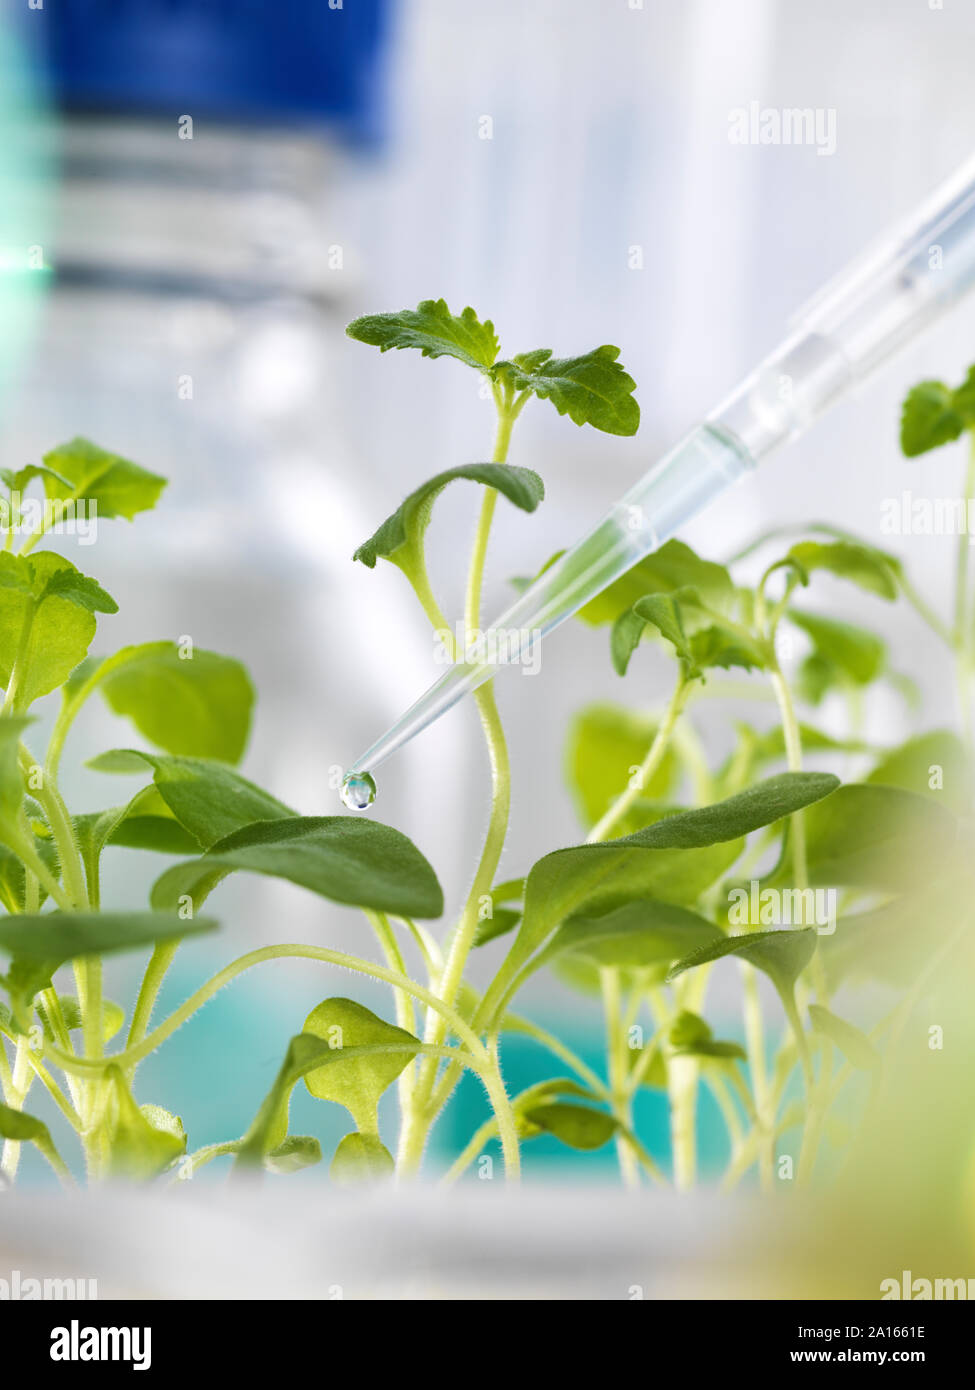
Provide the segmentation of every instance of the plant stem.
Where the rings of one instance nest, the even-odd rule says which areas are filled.
[[[409,918],[404,916],[399,919],[403,923],[417,947],[424,961],[428,974],[430,986],[435,988],[443,969],[443,959],[437,942],[430,932]]]
[[[238,1139],[231,1141],[225,1141],[208,1145],[198,1150],[179,1161],[175,1176],[171,1179],[171,1183],[188,1180],[194,1176],[198,1169],[219,1157],[236,1153],[239,1149],[243,1141]]]
[[[366,915],[373,928],[388,965],[402,975],[407,975],[407,968],[386,914],[378,911],[367,911]],[[395,987],[393,991],[397,1026],[415,1035],[416,1031],[415,1012],[411,996],[402,990]],[[410,1104],[416,1069],[415,1058],[411,1060],[399,1075],[397,1085],[402,1117],[406,1115]]]
[[[811,1096],[815,1081],[808,1044],[794,996],[789,995],[783,995],[783,1003],[788,1020],[793,1032],[797,1046],[807,1092]]]
[[[532,1022],[517,1015],[505,1014],[500,1027],[500,1032],[513,1032],[531,1038],[568,1065],[584,1083],[604,1099],[609,1100],[610,1093],[604,1082],[581,1058],[554,1035]]]
[[[497,1135],[497,1121],[492,1117],[481,1125],[462,1152],[446,1172],[441,1180],[442,1185],[450,1185],[460,1177],[475,1159],[481,1155],[486,1144]]]
[[[11,1108],[21,1111],[30,1085],[29,1054],[29,1046],[25,1038],[17,1042],[13,1071],[10,1084],[12,1093],[10,1102]],[[2,1159],[0,1159],[0,1171],[8,1180],[12,1184],[16,1176],[22,1147],[21,1142],[9,1139],[4,1142]]]
[[[699,1064],[694,1057],[672,1056],[668,1062],[668,1087],[670,1094],[674,1185],[678,1191],[690,1191],[696,1182],[696,1099]]]
[[[81,1117],[60,1089],[55,1081],[41,1061],[28,1051],[28,1060],[32,1070],[41,1082],[65,1117],[76,1131],[80,1131],[82,1127]]]
[[[58,852],[65,892],[72,908],[81,910],[89,906],[86,882],[78,844],[71,818],[57,788],[56,781],[37,764],[27,748],[21,745],[18,756],[21,770],[30,780],[31,789],[44,809]],[[48,875],[40,879],[49,892]]]
[[[971,757],[973,742],[971,695],[972,665],[972,623],[973,619],[971,597],[969,593],[970,537],[963,527],[959,536],[956,560],[954,614],[952,645],[956,655],[956,674],[963,738],[966,751]],[[972,433],[964,481],[964,495],[966,508],[975,494],[975,433]]]
[[[379,944],[390,968],[406,977],[407,968],[395,936],[385,913],[378,911],[367,911],[366,915],[372,925]],[[396,1012],[397,1025],[407,1031],[414,1032],[416,1027],[415,1016],[411,996],[401,989],[394,987],[394,997]]]
[[[720,1109],[729,1137],[732,1160],[736,1157],[741,1147],[743,1137],[741,1123],[735,1103],[723,1079],[712,1071],[704,1074],[703,1079]]]
[[[610,833],[641,795],[657,770],[666,752],[676,724],[686,704],[692,684],[681,669],[676,686],[645,758],[639,769],[632,777],[628,786],[613,803],[587,836],[587,842],[592,843],[603,841],[609,837]]]
[[[491,771],[491,807],[488,828],[475,875],[448,950],[437,993],[449,1007],[456,1001],[479,922],[480,903],[492,887],[506,836],[510,807],[510,764],[504,733],[491,681],[478,688],[474,695],[485,738]],[[456,1068],[449,1072],[437,1094],[438,1104],[433,1103],[438,1066],[436,1059],[427,1059],[420,1065],[410,1110],[401,1129],[396,1171],[406,1176],[418,1172],[429,1128],[452,1091],[457,1078]],[[469,569],[465,605],[465,628],[468,641],[479,626],[483,574],[497,493],[489,488],[482,503]],[[497,397],[498,425],[492,461],[505,463],[513,424],[523,403]],[[436,1045],[444,1039],[444,1019],[428,1013],[424,1040]],[[430,616],[440,615],[435,604],[424,604]],[[441,615],[438,626],[446,627]]]
[[[131,1048],[141,1043],[146,1035],[153,1010],[162,984],[179,946],[179,941],[156,944],[143,977],[133,1014],[127,1039],[127,1048]]]
[[[0,1040],[0,1088],[5,1103],[11,1106],[15,1092],[12,1075],[5,1048]],[[15,1048],[17,1040],[13,1040]]]
[[[749,962],[741,961],[744,1001],[744,1014],[746,1041],[756,1109],[760,1126],[768,1132],[762,1138],[759,1156],[760,1181],[764,1190],[771,1190],[774,1184],[775,1139],[774,1134],[774,1110],[772,1106],[766,1065],[764,1029],[757,973]]]
[[[788,769],[793,772],[802,771],[802,754],[800,731],[790,690],[776,659],[769,672],[779,709],[783,730]],[[808,886],[805,831],[802,811],[797,811],[790,816],[790,830],[792,838],[793,871],[797,889],[803,892]]]
[[[35,601],[28,598],[25,605],[17,647],[0,712],[5,712],[9,709],[12,713],[17,711],[19,688],[33,627],[34,618],[37,610]]]
[[[493,1066],[481,1076],[494,1110],[502,1146],[506,1181],[518,1183],[520,1176],[520,1150],[516,1118],[504,1084],[498,1052],[498,1040],[495,1034],[489,1041],[488,1050]]]
[[[953,647],[953,634],[949,628],[926,602],[906,577],[902,574],[899,579],[902,594],[925,624],[949,647]]]
[[[622,1014],[620,970],[614,967],[602,967],[599,973],[606,1027],[608,1070],[613,1115],[627,1131],[631,1129],[631,1119],[629,1077],[629,1058]],[[618,1133],[615,1140],[622,1181],[627,1188],[639,1187],[639,1175],[634,1153],[624,1134]]]

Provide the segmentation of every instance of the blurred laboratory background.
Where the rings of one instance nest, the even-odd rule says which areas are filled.
[[[348,319],[437,297],[494,319],[505,355],[545,345],[564,356],[613,342],[637,383],[643,425],[630,440],[578,428],[538,401],[520,419],[510,459],[542,473],[547,499],[533,517],[501,504],[490,550],[486,616],[507,604],[512,582],[573,540],[780,338],[787,319],[822,283],[971,154],[975,98],[970,72],[975,8],[913,0],[447,0],[134,0],[0,5],[0,229],[6,244],[43,248],[29,286],[8,275],[0,365],[0,455],[15,468],[79,433],[171,479],[160,507],[135,523],[104,523],[80,563],[120,599],[121,613],[101,622],[97,649],[181,634],[247,662],[260,696],[245,772],[307,815],[338,812],[334,769],[347,766],[438,674],[426,622],[393,567],[353,565],[350,554],[413,487],[437,470],[489,456],[493,409],[460,363],[378,352],[344,337]],[[956,450],[909,464],[897,448],[898,407],[907,387],[926,375],[959,380],[975,355],[975,306],[964,307],[911,347],[890,369],[688,528],[683,538],[712,558],[727,558],[761,530],[798,519],[840,523],[882,543],[881,501],[916,486],[921,466],[932,496],[958,494]],[[238,981],[143,1069],[141,1097],[181,1111],[193,1147],[239,1134],[275,1073],[286,1041],[321,997],[344,991],[384,1008],[383,994],[319,967],[278,964]],[[565,729],[577,708],[601,698],[655,706],[669,676],[649,660],[623,693],[609,662],[606,633],[572,625],[549,638],[537,678],[506,671],[497,684],[514,764],[514,805],[503,878],[582,834],[564,779]],[[452,910],[462,897],[486,821],[487,767],[473,710],[459,707],[385,767],[375,815],[409,833],[438,870]],[[302,939],[368,951],[359,917],[278,882],[239,879],[212,899],[223,933],[183,949],[163,1003],[174,1002],[225,960],[258,942]],[[869,616],[922,688],[927,723],[953,717],[944,665],[918,622],[837,588],[838,613]],[[434,585],[454,616],[479,496],[460,486],[442,497],[429,538]],[[833,146],[733,144],[729,114],[752,104],[833,112]],[[115,803],[117,789],[82,764],[99,749],[132,743],[132,733],[92,706],[78,725],[64,770],[67,799],[82,810]],[[598,1011],[549,980],[522,1001],[543,1022],[559,1018],[583,1054],[600,1052]],[[893,538],[930,601],[946,601],[954,549],[944,536]],[[115,903],[139,903],[163,860],[114,849],[106,876]],[[892,692],[869,710],[875,738],[905,735],[910,711]],[[345,1115],[296,1096],[297,1129],[337,1138]],[[437,1140],[446,1149],[467,1137],[481,1101],[465,1091]],[[509,1057],[511,1078],[545,1075],[548,1064],[527,1048]],[[664,1111],[649,1097],[642,1123],[650,1144],[666,1144]],[[725,717],[701,729],[715,752],[729,736]],[[135,966],[113,965],[113,989],[129,995]],[[555,1161],[543,1142],[526,1156],[536,1170]]]

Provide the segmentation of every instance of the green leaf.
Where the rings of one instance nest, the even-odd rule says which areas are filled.
[[[67,1176],[50,1136],[48,1128],[42,1121],[22,1111],[0,1102],[0,1138],[19,1143],[32,1142],[51,1164],[62,1178]]]
[[[378,558],[384,558],[407,569],[422,553],[423,537],[430,520],[434,502],[444,488],[453,481],[462,479],[476,482],[495,489],[523,511],[532,513],[544,498],[544,485],[540,477],[530,469],[504,464],[485,463],[460,466],[437,474],[411,493],[394,513],[384,521],[374,534],[355,551],[353,558],[373,569]]]
[[[564,359],[553,358],[550,349],[539,349],[496,364],[491,375],[508,383],[515,392],[530,391],[539,398],[550,400],[560,415],[567,415],[579,426],[587,424],[610,434],[628,436],[636,434],[640,419],[639,407],[632,395],[636,384],[618,361],[619,349],[611,345],[602,345],[583,355]]]
[[[667,1060],[657,1038],[652,1038],[640,1049],[629,1049],[629,1069],[631,1073],[635,1070],[645,1052],[649,1049],[652,1053],[651,1060],[642,1075],[640,1085],[648,1089],[666,1090],[668,1085]]]
[[[28,1034],[32,1025],[32,1006],[36,995],[52,986],[52,977],[62,963],[60,959],[43,959],[35,960],[14,958],[11,962],[5,975],[0,975],[0,984],[6,989],[11,1001],[13,1032]]]
[[[89,881],[96,875],[101,854],[107,844],[174,854],[197,853],[201,847],[198,841],[186,831],[176,819],[153,785],[140,790],[126,805],[72,818],[79,848]]]
[[[527,960],[561,921],[585,908],[591,916],[639,898],[652,897],[665,901],[693,901],[707,885],[695,879],[693,857],[683,852],[726,844],[729,848],[707,864],[715,879],[739,854],[744,836],[830,795],[839,785],[838,778],[822,773],[785,773],[762,782],[723,801],[670,816],[627,837],[605,843],[593,843],[553,852],[536,863],[527,879],[524,918],[512,953],[517,963]],[[661,850],[681,851],[679,858],[689,866],[685,884],[673,881],[674,861],[660,857]]]
[[[146,1181],[158,1175],[172,1165],[186,1151],[186,1136],[181,1122],[158,1106],[137,1106],[119,1066],[108,1066],[104,1077],[112,1087],[107,1115],[103,1122],[107,1132],[109,1148],[109,1171],[112,1177],[136,1181]]]
[[[902,409],[900,439],[902,452],[908,457],[915,457],[958,438],[968,423],[959,409],[953,391],[940,381],[927,380],[913,387],[905,398]]]
[[[825,696],[835,689],[846,689],[848,682],[839,668],[835,666],[814,652],[807,656],[801,664],[795,683],[795,691],[798,698],[815,706],[821,704]]]
[[[824,1007],[811,1003],[808,1008],[810,1018],[815,1030],[830,1039],[838,1048],[851,1065],[861,1070],[872,1071],[880,1066],[880,1055],[868,1037],[858,1028],[839,1017]]]
[[[17,666],[17,706],[24,709],[36,699],[61,685],[84,657],[96,631],[95,611],[116,612],[117,605],[95,582],[84,577],[66,558],[46,550],[28,558],[0,552],[0,684],[9,685],[15,662]]]
[[[166,484],[165,479],[116,454],[103,450],[85,438],[77,437],[43,456],[45,471],[43,475],[46,495],[52,499],[63,500],[77,498],[96,502],[98,516],[104,518],[123,517],[131,521],[137,513],[153,508]]]
[[[517,1111],[536,1104],[553,1102],[567,1096],[595,1101],[600,1099],[595,1091],[572,1078],[556,1077],[532,1085],[512,1100],[513,1108]],[[502,1026],[504,1031],[518,1032],[517,1021],[513,1024],[506,1018]]]
[[[295,817],[292,809],[224,764],[210,760],[153,754],[136,750],[111,750],[90,760],[87,765],[97,771],[128,774],[152,770],[155,785],[165,804],[183,827],[203,848],[209,848],[231,833],[255,822]]]
[[[625,676],[632,655],[641,641],[648,624],[657,629],[662,637],[672,644],[678,658],[684,665],[690,678],[700,674],[684,628],[681,600],[695,600],[696,591],[683,589],[671,594],[652,594],[640,599],[633,607],[621,614],[612,627],[610,640],[612,661],[617,674]]]
[[[325,1041],[336,1055],[325,1065],[305,1073],[304,1078],[307,1089],[316,1098],[335,1102],[347,1108],[360,1131],[375,1131],[378,1102],[383,1094],[395,1081],[412,1058],[409,1052],[395,1052],[353,1056],[346,1060],[342,1055],[345,1049],[361,1047],[397,1047],[403,1044],[420,1046],[419,1040],[407,1031],[386,1022],[360,1004],[346,998],[334,998],[323,1001],[311,1012],[305,1022],[303,1032]]]
[[[922,865],[926,877],[952,853],[957,840],[957,824],[952,814],[931,799],[889,786],[849,784],[840,787],[825,805],[812,808],[804,816],[809,883],[832,887],[847,886],[891,890],[914,887]],[[775,887],[789,876],[785,865],[769,882]]]
[[[490,894],[490,913],[479,920],[474,939],[473,946],[481,946],[513,929],[521,918],[525,881],[523,877],[499,883],[493,887]],[[518,904],[516,908],[509,909],[505,905],[511,903]]]
[[[11,492],[23,493],[33,479],[43,477],[45,472],[43,468],[36,465],[27,465],[18,470],[0,469],[0,479]]]
[[[221,839],[201,858],[173,866],[160,877],[152,890],[151,901],[158,907],[172,906],[189,894],[197,906],[226,874],[237,870],[284,878],[332,901],[427,919],[442,915],[444,898],[433,868],[409,839],[394,829],[377,822],[345,816],[329,817],[298,817],[257,822]]]
[[[837,683],[841,677],[858,686],[864,686],[874,681],[883,673],[886,663],[886,648],[882,640],[868,630],[844,622],[803,611],[789,609],[789,620],[808,634],[813,643],[815,656],[827,675],[833,672],[832,683]]]
[[[520,1118],[538,1131],[544,1131],[568,1146],[577,1150],[590,1151],[600,1148],[614,1136],[619,1128],[619,1122],[606,1112],[561,1101],[528,1108],[520,1112]]]
[[[345,1186],[379,1182],[391,1178],[395,1170],[395,1164],[392,1156],[376,1134],[353,1132],[343,1137],[337,1148],[330,1167],[330,1176],[337,1184]]]
[[[590,625],[598,626],[610,623],[648,594],[673,593],[683,589],[693,589],[707,608],[719,614],[728,614],[734,602],[734,585],[725,566],[701,558],[683,542],[671,539],[653,553],[640,561],[578,612],[577,616]]]
[[[668,1035],[671,1045],[676,1048],[689,1048],[698,1043],[709,1041],[713,1035],[710,1025],[700,1015],[688,1010],[681,1010],[670,1024]]]
[[[812,928],[802,928],[748,933],[744,935],[724,938],[720,941],[697,949],[675,964],[668,973],[667,980],[671,981],[686,971],[733,954],[746,960],[769,976],[782,997],[790,997],[796,981],[813,956],[816,946],[816,931]]]
[[[929,796],[957,814],[966,814],[970,800],[970,767],[961,739],[951,730],[934,730],[910,739],[884,755],[865,779],[868,784],[899,787],[921,795]]]
[[[847,739],[835,738],[805,721],[798,724],[801,745],[804,753],[810,753],[818,751],[833,753],[860,752],[869,751],[871,745],[861,739]],[[755,763],[774,761],[786,757],[784,730],[780,723],[769,730],[759,733],[745,724],[738,723],[736,727],[740,738],[750,738],[753,743],[752,757]]]
[[[156,1129],[160,1130],[178,1139],[185,1149],[186,1135],[181,1118],[177,1116],[160,1106],[150,1103],[139,1105],[140,1114]]]
[[[286,1175],[316,1164],[321,1161],[322,1155],[320,1143],[315,1137],[291,1135],[265,1156],[264,1165],[267,1170],[280,1175]]]
[[[449,355],[478,370],[485,370],[495,362],[499,348],[493,325],[489,320],[482,323],[472,308],[466,307],[460,316],[452,316],[444,299],[420,301],[416,309],[364,316],[356,319],[347,326],[346,333],[355,340],[379,347],[383,353],[391,349],[418,349],[424,357],[434,358]]]
[[[925,966],[961,928],[975,889],[975,884],[967,870],[946,872],[926,881],[915,890],[872,910],[840,917],[835,934],[821,938],[831,989],[846,981],[878,981],[898,988],[911,987]]]
[[[113,712],[130,719],[144,737],[169,754],[211,758],[237,764],[246,747],[255,693],[244,665],[234,659],[195,647],[185,656],[182,647],[174,642],[160,641],[123,648],[89,672],[83,691],[85,695],[97,685]]]
[[[39,602],[51,597],[60,597],[91,613],[101,612],[111,614],[118,612],[118,604],[95,580],[82,574],[72,566],[59,565],[48,574],[38,597]],[[41,557],[37,555],[33,561],[27,561],[38,571]]]
[[[82,957],[131,950],[215,929],[217,924],[213,919],[199,916],[187,921],[170,912],[121,911],[117,912],[60,912],[40,914],[22,914],[0,921],[0,950],[24,962],[61,962]]]
[[[422,1050],[423,1045],[409,1034],[403,1034],[410,1042],[381,1043],[352,1048],[345,1040],[345,1047],[335,1048],[330,1041],[305,1032],[291,1037],[284,1061],[272,1086],[261,1105],[254,1120],[240,1144],[235,1161],[235,1169],[260,1167],[268,1151],[282,1143],[286,1132],[288,1102],[292,1089],[303,1076],[330,1066],[342,1066],[348,1079],[355,1062],[364,1058],[404,1057],[406,1061]]]
[[[855,542],[840,540],[829,543],[807,540],[790,547],[787,558],[806,572],[823,570],[850,581],[867,591],[889,601],[896,599],[899,592],[898,577],[882,552]]]
[[[687,908],[641,898],[599,916],[573,916],[558,927],[544,950],[535,959],[539,967],[566,952],[599,965],[633,969],[665,967],[698,946],[723,939],[723,933],[713,924]]]
[[[658,722],[609,702],[589,705],[575,716],[570,726],[567,751],[568,777],[583,823],[587,828],[596,823],[612,803],[627,787],[631,778],[643,761],[656,733]],[[647,799],[665,799],[673,789],[679,776],[679,767],[673,751],[668,748],[656,772],[643,789]],[[638,829],[627,821],[623,829]]]
[[[735,1042],[710,1039],[700,1039],[675,1049],[675,1055],[696,1057],[702,1060],[710,1060],[718,1062],[733,1062],[737,1060],[747,1061],[747,1053],[741,1045]]]
[[[35,1142],[40,1147],[46,1144],[50,1146],[50,1136],[47,1126],[40,1120],[24,1112],[0,1103],[0,1138],[17,1142]]]
[[[0,901],[8,913],[16,913],[23,910],[24,902],[25,877],[22,862],[4,845],[0,843]]]
[[[692,661],[697,669],[741,667],[746,670],[765,669],[768,664],[768,654],[763,643],[748,633],[719,620],[694,634],[690,641]]]
[[[493,908],[492,915],[480,920],[476,929],[473,945],[477,947],[483,946],[514,929],[521,919],[522,913],[520,909],[509,909],[501,907]]]
[[[967,428],[971,428],[975,421],[975,366],[970,366],[964,381],[953,393],[953,403],[954,407],[962,417]]]

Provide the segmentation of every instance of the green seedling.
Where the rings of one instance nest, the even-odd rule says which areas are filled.
[[[507,1179],[518,1179],[522,1148],[543,1135],[583,1154],[614,1145],[625,1184],[692,1186],[698,1179],[699,1090],[709,1088],[728,1132],[727,1188],[755,1172],[765,1189],[775,1185],[783,1137],[800,1131],[799,1182],[829,1178],[819,1140],[837,1111],[866,1123],[870,1096],[884,1080],[889,1042],[920,995],[927,971],[958,943],[957,907],[972,891],[963,838],[970,808],[971,702],[975,616],[966,535],[959,542],[954,618],[945,623],[915,591],[898,556],[823,524],[761,537],[726,564],[704,559],[675,539],[641,562],[578,615],[607,634],[607,679],[632,695],[581,710],[568,732],[568,786],[583,823],[578,844],[554,847],[533,865],[507,846],[511,775],[503,726],[491,684],[474,692],[491,767],[489,823],[467,896],[448,930],[435,930],[445,905],[435,870],[403,832],[357,813],[304,815],[241,774],[254,697],[246,671],[234,658],[158,640],[90,657],[97,626],[116,611],[115,600],[67,559],[39,546],[56,506],[15,552],[11,525],[0,558],[0,943],[3,1178],[15,1181],[23,1144],[34,1144],[63,1180],[172,1181],[222,1158],[237,1176],[292,1173],[322,1160],[318,1138],[289,1132],[294,1088],[344,1112],[351,1126],[330,1158],[329,1181],[342,1186],[416,1176],[437,1122],[465,1070],[482,1083],[488,1115],[441,1177],[454,1182],[498,1142]],[[440,492],[458,482],[483,489],[467,575],[463,630],[478,630],[486,561],[498,496],[531,515],[545,497],[539,476],[508,458],[515,421],[535,398],[578,425],[625,437],[639,428],[633,382],[610,345],[568,358],[540,348],[504,358],[492,324],[439,302],[355,320],[348,334],[362,343],[452,358],[481,377],[497,418],[491,459],[444,470],[418,486],[354,553],[361,565],[398,567],[437,633],[454,632],[428,578],[423,545]],[[139,1065],[215,994],[251,967],[284,957],[341,969],[390,987],[390,1019],[341,994],[326,997],[281,1045],[282,1064],[267,1094],[242,1076],[256,1116],[243,1134],[191,1151],[180,1118],[137,1096]],[[363,916],[377,958],[310,944],[272,945],[235,958],[160,1022],[152,1019],[161,986],[181,943],[219,927],[222,880],[237,872],[280,878]],[[839,582],[861,590],[865,603],[906,603],[945,643],[957,670],[963,731],[926,730],[895,749],[877,748],[863,719],[864,694],[881,684],[910,695],[884,640],[820,608]],[[4,472],[8,521],[38,484],[50,505],[95,500],[101,517],[132,517],[156,505],[164,479],[81,439],[17,473]],[[96,695],[129,727],[120,744],[89,762],[107,777],[136,775],[139,787],[102,810],[68,810],[59,787],[59,767],[75,722]],[[600,1002],[605,1017],[606,1065],[593,1069],[561,1038],[515,1010],[520,991],[542,972]],[[903,451],[913,457],[975,428],[970,389],[925,382],[906,398]],[[107,847],[150,849],[171,859],[132,910],[101,910],[102,857]],[[501,1068],[508,1037],[528,1038],[553,1057],[553,1075],[512,1096]],[[667,1093],[671,1119],[670,1152],[650,1153],[634,1129],[634,1101],[644,1086]],[[102,997],[102,958],[122,951],[150,953],[139,991],[125,1008]],[[741,1016],[708,1019],[708,985],[718,971],[740,980]],[[38,703],[61,699],[44,757],[34,755]],[[51,1095],[64,1121],[56,1134],[29,1111],[38,1084]],[[895,1006],[875,1019],[852,989],[864,982],[893,993]],[[710,761],[699,727],[724,718],[731,754]],[[762,728],[725,712],[720,696],[776,713]],[[345,798],[356,809],[372,803],[376,786],[366,777]],[[848,728],[819,729],[815,710],[828,701]],[[662,708],[652,698],[660,666],[670,667],[671,694]],[[380,1099],[395,1087],[400,1109],[395,1130]],[[474,952],[488,985],[477,992],[468,980]],[[786,633],[799,656],[784,659]]]

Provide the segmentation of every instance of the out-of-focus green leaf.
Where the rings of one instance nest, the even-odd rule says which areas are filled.
[[[921,795],[928,795],[956,814],[965,814],[970,803],[971,770],[960,738],[951,730],[934,730],[910,739],[884,755],[865,779],[868,784],[899,787]]]
[[[656,733],[657,723],[646,716],[609,703],[598,703],[586,707],[575,717],[570,726],[567,750],[568,777],[583,823],[587,828],[594,824],[626,788],[644,760]],[[643,789],[645,798],[663,800],[670,794],[678,781],[679,767],[675,754],[668,748],[656,771]],[[639,828],[627,823],[624,830]]]
[[[809,1004],[809,1013],[814,1029],[830,1039],[839,1049],[850,1064],[858,1069],[872,1071],[880,1065],[880,1055],[871,1041],[861,1030],[825,1008],[816,1004]]]
[[[355,1185],[385,1181],[393,1176],[395,1165],[393,1158],[376,1134],[354,1132],[347,1135],[340,1141],[330,1167],[330,1178],[339,1185]]]

